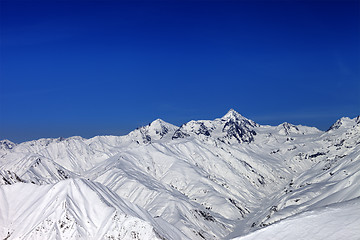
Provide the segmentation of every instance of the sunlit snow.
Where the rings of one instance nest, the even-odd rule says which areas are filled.
[[[243,116],[231,109],[224,117],[213,120],[190,121],[178,127],[158,119],[146,126],[137,129],[124,136],[99,136],[89,139],[78,137],[50,139],[42,139],[16,144],[6,140],[0,141],[0,238],[15,239],[22,238],[55,239],[94,239],[111,238],[130,239],[134,238],[147,239],[231,239],[249,234],[247,238],[260,234],[286,239],[286,235],[278,235],[282,226],[291,229],[294,222],[314,235],[329,226],[333,226],[331,230],[341,233],[341,225],[332,225],[333,220],[325,211],[330,209],[334,216],[341,213],[339,219],[347,216],[358,224],[359,218],[349,212],[358,212],[360,188],[360,118],[341,118],[326,132],[310,127],[285,123],[278,126],[263,126]],[[354,224],[348,224],[347,231],[355,234]],[[314,224],[306,225],[303,219],[314,218]],[[302,236],[292,235],[296,239]]]

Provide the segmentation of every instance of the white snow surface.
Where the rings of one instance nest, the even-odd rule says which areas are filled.
[[[165,237],[177,239],[181,239],[182,233],[172,231],[172,226],[163,222],[161,227],[147,212],[113,194],[110,191],[100,184],[81,179],[70,179],[61,181],[55,184],[38,185],[27,183],[16,183],[12,185],[4,185],[0,187],[0,197],[2,205],[0,215],[0,239],[77,239],[81,238],[88,239],[160,239]],[[167,228],[166,231],[162,228]]]
[[[89,139],[78,137],[50,139],[42,139],[16,144],[4,139],[0,143],[0,238],[48,239],[52,238],[83,239],[132,239],[225,239],[239,237],[267,226],[276,226],[282,222],[286,222],[330,205],[348,202],[347,207],[357,205],[360,191],[360,118],[341,118],[325,132],[312,127],[284,123],[277,126],[262,126],[231,109],[224,117],[213,120],[190,121],[178,127],[159,119],[124,136],[99,136]],[[335,209],[344,208],[340,205]]]
[[[341,239],[352,240],[356,240],[360,239],[360,203],[359,198],[351,201],[331,205],[310,211],[305,212],[295,216],[284,220],[254,232],[246,236],[233,239],[236,240],[274,240],[272,239],[283,240],[293,239],[302,240],[337,240]]]

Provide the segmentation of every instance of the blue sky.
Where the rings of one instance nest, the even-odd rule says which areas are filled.
[[[87,137],[106,134],[122,135],[157,118],[179,125],[193,119],[212,119],[223,116],[230,108],[261,124],[279,124],[285,121],[292,123],[315,126],[325,131],[334,121],[343,116],[354,117],[360,114],[360,1],[109,1],[37,1],[1,0],[0,15],[1,32],[0,73],[0,139],[8,139],[17,142],[45,137],[66,137],[76,135]]]

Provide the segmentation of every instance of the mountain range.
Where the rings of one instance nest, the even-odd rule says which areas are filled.
[[[68,138],[45,138],[16,144],[8,140],[0,140],[0,239],[194,239],[290,239],[310,238],[306,237],[311,231],[300,231],[297,236],[289,226],[315,227],[320,239],[338,237],[338,235],[327,236],[330,228],[339,233],[351,233],[345,239],[358,239],[360,222],[360,125],[360,118],[340,118],[325,132],[316,128],[286,123],[275,126],[260,125],[231,109],[225,116],[212,120],[200,120],[187,122],[179,127],[158,119],[123,136],[98,136],[88,139],[76,136]],[[325,227],[334,222],[345,223],[344,219],[352,219],[350,224],[335,224],[331,228]],[[308,217],[313,217],[314,225],[306,225]],[[348,213],[341,217],[332,217],[342,213]]]

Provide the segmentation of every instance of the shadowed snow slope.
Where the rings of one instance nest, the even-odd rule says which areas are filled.
[[[2,234],[30,238],[44,221],[40,216],[51,216],[53,223],[46,227],[45,237],[54,232],[60,236],[59,223],[66,215],[73,221],[67,237],[74,239],[78,236],[85,239],[89,237],[102,238],[118,226],[126,226],[120,236],[130,236],[133,230],[122,219],[120,223],[105,216],[106,210],[101,213],[99,219],[92,219],[92,214],[82,210],[81,206],[104,206],[111,214],[124,214],[135,219],[149,231],[149,235],[139,235],[147,237],[153,236],[168,239],[217,239],[237,237],[306,211],[310,211],[335,203],[351,200],[360,196],[359,182],[360,178],[360,118],[341,118],[326,132],[310,127],[285,123],[278,126],[262,126],[232,110],[223,117],[212,120],[191,121],[178,127],[158,119],[146,126],[137,129],[124,136],[99,136],[89,139],[78,137],[50,139],[42,139],[16,144],[6,140],[0,141],[0,182],[3,196],[0,200],[1,228]],[[32,192],[34,198],[54,201],[49,195],[53,187],[61,189],[62,201],[48,203],[47,210],[25,211],[32,207],[31,198],[21,197],[26,193]],[[86,198],[74,196],[68,193],[90,191],[99,205],[86,205]],[[12,196],[14,204],[23,205],[24,214],[6,214],[15,206],[7,204]],[[66,202],[66,207],[59,202]]]

